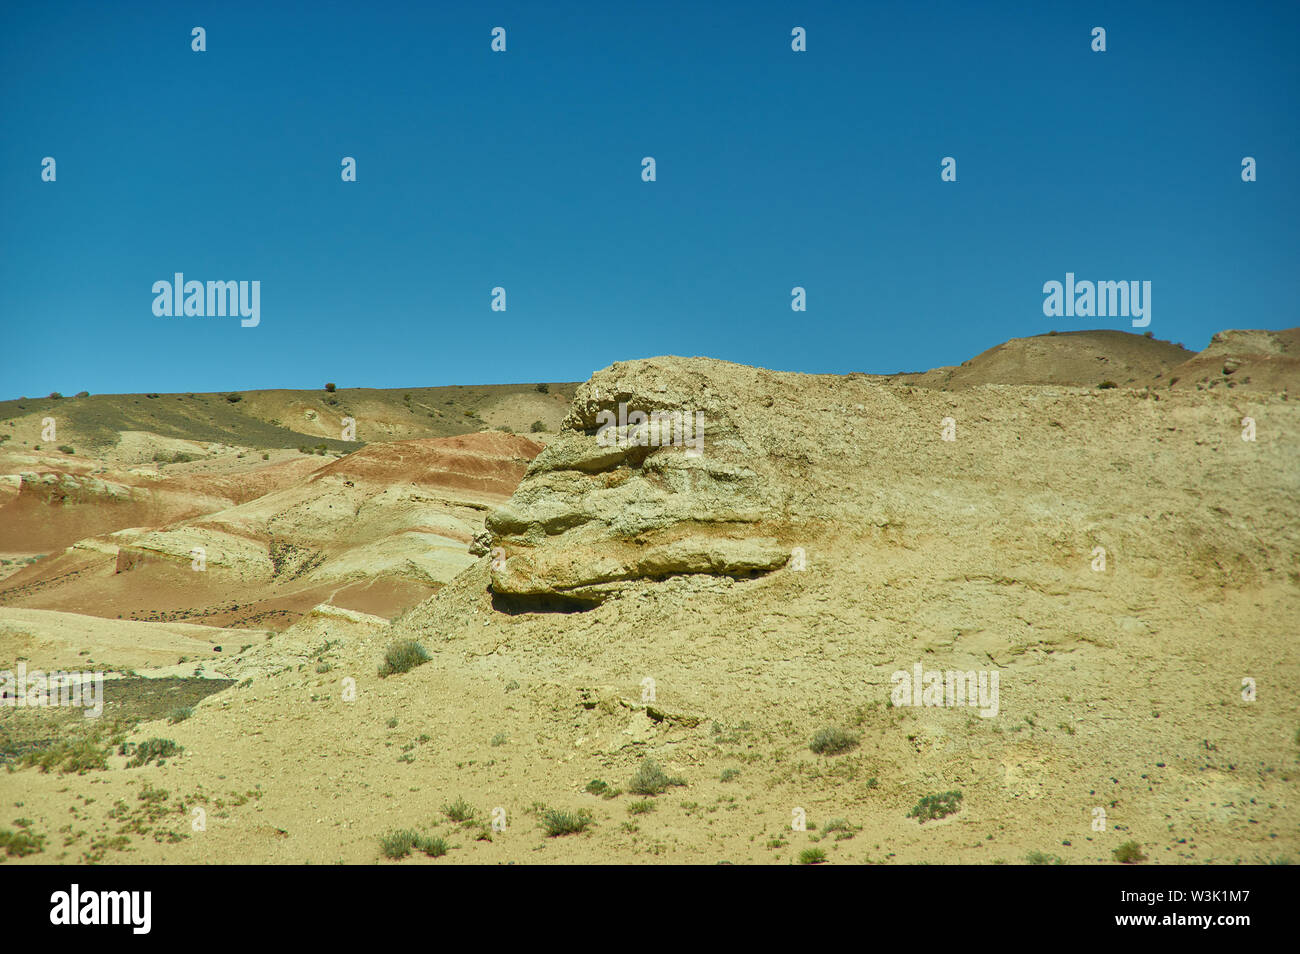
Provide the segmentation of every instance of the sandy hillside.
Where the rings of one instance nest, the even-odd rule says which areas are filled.
[[[0,776],[0,790],[49,842],[27,861],[376,863],[384,833],[405,828],[446,840],[449,853],[382,863],[711,862],[791,863],[817,849],[832,863],[1022,863],[1032,854],[1069,863],[1113,863],[1113,850],[1134,841],[1151,863],[1257,863],[1300,858],[1300,659],[1293,627],[1300,614],[1300,408],[1283,389],[1151,385],[1188,358],[1166,351],[1148,363],[1156,342],[1124,335],[1101,363],[1106,338],[1089,338],[1070,362],[1110,369],[1086,387],[1066,383],[917,385],[901,378],[783,374],[706,359],[664,357],[612,365],[576,389],[560,430],[528,465],[512,495],[484,511],[489,548],[427,599],[395,619],[321,604],[285,629],[222,654],[219,673],[237,682],[199,701],[189,719],[121,728],[103,767],[72,775],[26,767]],[[703,454],[679,446],[601,445],[596,427],[621,402],[636,410],[703,414]],[[296,508],[263,507],[249,525],[293,511],[297,532],[325,540],[348,481],[384,485],[383,463],[359,457],[330,464],[306,483],[335,489]],[[894,705],[892,675],[967,671],[999,683],[996,712],[967,705]],[[402,674],[378,675],[387,647],[416,639],[432,658]],[[128,768],[148,738],[171,739],[182,752]],[[649,760],[663,768],[658,795],[631,792]],[[235,508],[203,532],[233,534]],[[445,809],[460,798],[473,818],[454,821]],[[548,838],[545,823],[585,829]]]
[[[497,428],[528,434],[539,420],[546,431],[556,429],[577,384],[541,383],[380,389],[340,387],[333,391],[261,390],[209,393],[76,395],[0,400],[0,452],[61,457],[58,446],[67,446],[116,466],[155,463],[155,457],[181,451],[205,453],[223,447],[262,451],[303,447],[345,453],[355,449],[355,443],[453,436]],[[356,422],[353,442],[343,438],[344,418]],[[49,417],[55,422],[55,440],[42,438]]]
[[[1228,330],[1215,335],[1206,349],[1168,371],[1166,377],[1175,388],[1205,390],[1219,388],[1271,392],[1285,392],[1300,379],[1300,327],[1281,331],[1247,330]]]
[[[130,620],[106,620],[98,617],[54,611],[0,607],[0,659],[7,661],[26,660],[31,666],[49,670],[81,671],[93,666],[114,672],[141,670],[192,673],[196,670],[221,669],[223,652],[233,655],[239,647],[228,642],[235,635],[246,644],[266,638],[270,632],[242,631],[184,623],[152,623]]]
[[[1096,329],[1065,332],[1052,332],[1028,338],[1016,338],[995,346],[956,367],[944,367],[921,373],[893,376],[904,383],[943,389],[955,389],[990,384],[1068,385],[1094,387],[1107,383],[1120,386],[1144,385],[1196,354],[1181,345],[1115,330]]]

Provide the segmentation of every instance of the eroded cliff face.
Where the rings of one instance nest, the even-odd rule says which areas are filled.
[[[582,608],[644,583],[687,574],[744,579],[787,569],[793,553],[836,550],[842,538],[861,537],[844,559],[897,565],[903,557],[953,566],[1013,565],[1046,584],[1099,544],[1142,564],[1144,574],[1176,572],[1241,585],[1295,569],[1293,534],[1281,529],[1265,547],[1242,533],[1247,509],[1268,525],[1293,502],[1298,472],[1283,449],[1295,417],[1285,395],[1187,395],[1169,390],[987,385],[948,392],[869,375],[806,375],[762,370],[710,359],[662,357],[612,365],[579,387],[558,437],[534,460],[512,498],[489,516],[490,587],[503,604]],[[1244,418],[1265,424],[1261,441],[1242,440]],[[1234,489],[1248,471],[1253,482],[1249,497]]]
[[[772,374],[747,368],[754,380],[723,398],[715,392],[719,370],[736,367],[707,359],[664,358],[612,365],[580,386],[559,435],[534,461],[512,499],[486,520],[496,550],[491,577],[492,592],[506,598],[548,598],[579,605],[599,603],[630,582],[688,574],[708,574],[740,578],[773,571],[787,563],[788,495],[783,491],[780,468],[762,415],[745,413],[748,402],[772,404],[761,379]]]

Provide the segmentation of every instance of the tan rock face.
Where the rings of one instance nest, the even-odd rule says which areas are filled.
[[[710,390],[711,361],[704,359],[657,359],[611,366],[580,387],[559,436],[535,459],[512,499],[488,518],[487,527],[506,556],[493,562],[492,591],[504,597],[552,597],[581,604],[599,603],[629,582],[695,573],[744,578],[784,566],[791,552],[779,539],[785,521],[783,504],[772,477],[773,463],[755,449],[765,444],[732,400],[724,405]],[[638,427],[638,411],[647,419]]]
[[[1300,329],[1294,328],[1275,331],[1254,329],[1226,330],[1215,334],[1207,348],[1169,371],[1164,380],[1169,386],[1181,389],[1212,390],[1217,388],[1244,389],[1253,393],[1286,391],[1300,376]]]

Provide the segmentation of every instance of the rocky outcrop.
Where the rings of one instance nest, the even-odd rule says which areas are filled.
[[[1173,369],[1154,385],[1183,389],[1212,390],[1217,388],[1240,389],[1255,392],[1283,393],[1300,378],[1300,327],[1276,331],[1252,329],[1226,330],[1214,335],[1206,349]]]
[[[578,605],[598,603],[632,583],[685,574],[709,574],[739,578],[769,572],[786,564],[790,549],[781,542],[783,502],[764,449],[735,401],[723,401],[711,388],[711,360],[666,358],[612,365],[579,387],[559,436],[534,460],[512,498],[486,519],[492,545],[505,552],[492,561],[491,588],[500,598],[545,599]]]
[[[20,475],[21,486],[20,493],[31,495],[43,503],[55,505],[68,505],[82,503],[118,503],[144,499],[148,494],[134,488],[88,476],[57,472],[25,473]]]

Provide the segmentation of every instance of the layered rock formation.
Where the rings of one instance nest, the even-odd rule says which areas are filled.
[[[493,561],[491,589],[506,601],[548,599],[579,605],[599,603],[632,581],[701,573],[739,578],[768,572],[786,564],[791,551],[783,541],[787,504],[772,477],[776,462],[764,455],[753,431],[754,421],[737,412],[737,403],[720,401],[711,391],[710,376],[722,362],[672,358],[612,365],[579,387],[559,436],[533,462],[513,498],[489,517],[486,525],[505,558]],[[638,411],[648,419],[638,425]]]
[[[193,484],[235,483],[237,478],[224,475],[156,479],[150,488],[121,487],[93,478],[57,474],[37,475],[31,482],[64,496],[55,499],[35,498],[26,488],[3,511],[0,522],[28,512],[28,522],[64,520],[76,542],[67,549],[11,574],[0,587],[0,604],[59,610],[77,607],[110,616],[139,616],[149,619],[196,619],[228,625],[281,628],[323,601],[372,614],[395,614],[419,602],[475,561],[466,550],[485,513],[508,498],[541,444],[514,434],[487,432],[469,435],[371,444],[299,475],[276,464],[274,478],[243,475],[244,485],[271,484],[272,490],[235,505],[224,499],[200,498]],[[138,524],[108,533],[84,534],[84,527],[95,526],[143,497],[139,516],[154,517],[142,507],[169,493],[171,484],[188,489],[206,508],[181,520],[142,519]],[[127,502],[92,509],[74,491]],[[18,510],[27,496],[40,501],[41,513]]]

